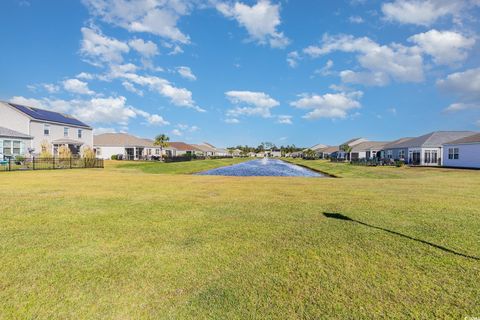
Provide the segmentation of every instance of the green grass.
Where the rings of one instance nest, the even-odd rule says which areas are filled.
[[[316,319],[323,318],[368,319],[376,318],[457,319],[480,316],[480,261],[448,252],[414,239],[422,240],[471,256],[480,257],[480,171],[355,167],[313,161],[307,164],[345,177],[336,179],[201,176],[145,173],[191,172],[197,163],[136,165],[129,169],[112,162],[104,170],[96,169],[0,173],[0,259],[0,319],[46,318],[81,319],[135,319],[139,318],[172,319]],[[365,224],[325,217],[324,212],[342,214]]]
[[[191,161],[185,162],[159,163],[161,162],[145,162],[131,161],[127,162],[117,161],[107,161],[107,166],[112,167],[131,169],[138,169],[146,173],[159,174],[189,174],[196,173],[216,168],[235,164],[250,160],[246,158],[233,158],[231,159],[223,159]]]

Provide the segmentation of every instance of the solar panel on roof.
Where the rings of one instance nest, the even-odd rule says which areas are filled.
[[[41,120],[73,125],[86,127],[90,127],[82,122],[76,119],[71,116],[64,115],[57,112],[50,111],[36,108],[29,107],[17,104],[9,103],[9,105],[37,120]]]

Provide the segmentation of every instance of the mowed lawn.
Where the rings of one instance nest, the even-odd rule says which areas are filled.
[[[369,168],[315,161],[301,161],[306,165],[343,177],[326,179],[308,178],[230,177],[171,174],[167,172],[193,172],[191,166],[213,167],[231,162],[217,160],[215,164],[206,161],[201,163],[126,165],[109,161],[105,169],[68,170],[0,173],[0,319],[139,319],[309,319],[332,318],[350,319],[399,318],[435,319],[480,317],[480,171],[410,168]]]

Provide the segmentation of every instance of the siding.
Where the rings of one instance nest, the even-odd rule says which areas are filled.
[[[444,166],[453,167],[476,168],[480,168],[480,142],[475,144],[446,145],[444,146],[443,155],[443,162]],[[448,159],[448,148],[459,148],[459,159],[455,160],[456,159]]]

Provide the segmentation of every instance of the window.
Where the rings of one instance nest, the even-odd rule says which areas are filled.
[[[424,163],[431,163],[431,156],[430,151],[425,151],[424,158]]]
[[[101,148],[97,148],[96,150],[96,154],[97,156],[101,156]]]
[[[16,155],[20,155],[21,151],[21,142],[19,141],[13,141],[13,154]]]
[[[156,155],[159,155],[160,153],[160,149],[156,149],[155,151]]]
[[[387,157],[388,159],[392,159],[393,157],[393,151],[391,150],[387,150]]]
[[[69,128],[65,127],[64,128],[64,137],[68,137],[69,135]]]
[[[82,130],[80,129],[78,129],[77,134],[78,138],[81,139],[82,137]]]
[[[49,136],[50,134],[50,126],[47,124],[45,124],[44,127],[44,134],[45,136]]]
[[[449,148],[448,151],[448,158],[451,160],[458,160],[459,158],[459,148]]]
[[[400,150],[399,153],[399,159],[405,159],[405,150]]]
[[[3,151],[4,155],[12,155],[12,142],[9,140],[4,140],[3,143]]]

